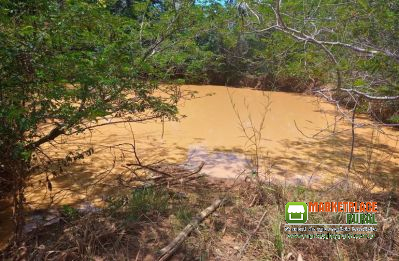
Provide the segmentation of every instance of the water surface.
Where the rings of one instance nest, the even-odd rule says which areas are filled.
[[[351,146],[351,134],[349,121],[337,113],[335,106],[319,100],[315,97],[300,94],[276,92],[263,92],[258,90],[231,88],[219,86],[190,86],[181,86],[182,91],[196,91],[198,98],[180,101],[180,120],[169,122],[154,121],[143,123],[108,125],[77,136],[58,139],[56,145],[50,149],[52,155],[61,158],[78,149],[83,150],[93,146],[95,154],[64,168],[62,173],[56,176],[50,175],[52,183],[52,192],[44,187],[44,176],[32,180],[28,196],[28,202],[32,208],[46,207],[52,204],[80,204],[88,200],[98,202],[108,195],[125,191],[129,189],[120,185],[120,179],[125,170],[126,163],[135,161],[130,144],[122,146],[123,151],[110,149],[111,144],[133,143],[134,136],[138,155],[145,164],[163,160],[168,163],[175,163],[194,168],[204,161],[203,173],[216,178],[235,178],[238,174],[249,175],[258,168],[254,165],[254,154],[258,154],[260,175],[268,181],[323,188],[336,185],[346,177],[348,160]],[[387,129],[382,130],[387,136],[366,126],[356,129],[356,143],[354,164],[351,176],[357,183],[370,189],[389,190],[398,179],[399,172],[397,142],[397,132]],[[255,146],[249,141],[254,132],[261,138]],[[371,124],[369,120],[362,118],[357,121],[366,125]],[[2,218],[2,231],[10,219]]]

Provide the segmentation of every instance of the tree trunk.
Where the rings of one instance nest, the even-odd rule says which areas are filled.
[[[15,172],[15,176],[13,182],[13,206],[14,204],[13,212],[13,216],[15,228],[15,241],[18,246],[23,240],[23,231],[25,220],[24,206],[25,202],[24,189],[25,191],[25,179],[28,171],[26,162],[20,162],[16,167]]]

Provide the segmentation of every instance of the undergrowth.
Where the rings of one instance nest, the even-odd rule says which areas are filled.
[[[254,184],[250,182],[240,182],[232,189],[222,194],[228,198],[228,202],[209,217],[186,239],[175,256],[176,260],[184,259],[191,260],[236,260],[242,252],[242,260],[298,260],[299,256],[306,260],[398,260],[399,252],[398,238],[399,228],[399,215],[398,196],[395,191],[373,193],[359,187],[349,191],[337,187],[335,190],[317,190],[306,187],[276,184]],[[64,206],[61,210],[65,218],[63,223],[38,231],[27,240],[25,248],[10,251],[7,256],[11,259],[24,257],[31,260],[124,260],[128,259],[143,260],[154,260],[158,250],[168,244],[192,219],[195,215],[205,208],[226,189],[226,185],[221,182],[212,187],[202,182],[192,187],[180,188],[176,190],[163,188],[159,189],[152,188],[133,190],[130,195],[122,197],[114,197],[101,212],[78,215],[74,207]],[[290,201],[318,202],[325,201],[378,201],[378,210],[377,214],[378,230],[374,239],[325,240],[317,239],[287,239],[284,214],[285,204]],[[330,224],[344,223],[342,213],[310,213],[308,222]],[[252,205],[254,193],[262,196]],[[258,227],[260,219],[265,210],[267,214]],[[261,194],[254,191],[261,188]],[[249,243],[243,248],[249,237]]]

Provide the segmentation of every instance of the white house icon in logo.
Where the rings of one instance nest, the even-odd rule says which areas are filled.
[[[285,206],[285,218],[288,224],[303,224],[307,222],[308,218],[308,207],[306,203],[302,202],[288,202]]]
[[[289,219],[292,220],[303,220],[303,213],[305,213],[305,209],[304,209],[303,205],[289,205],[288,209]],[[301,213],[301,217],[299,218],[294,218],[290,215],[293,213]]]

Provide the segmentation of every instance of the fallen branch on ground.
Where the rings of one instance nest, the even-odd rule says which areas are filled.
[[[204,210],[189,223],[174,239],[174,240],[165,247],[160,250],[159,253],[158,261],[164,261],[171,257],[184,241],[197,226],[211,214],[217,209],[219,208],[224,201],[224,198],[220,199],[217,199],[214,203]]]
[[[131,187],[130,182],[135,181],[140,181],[144,183],[142,187],[148,188],[151,187],[156,187],[165,186],[169,187],[173,185],[186,183],[200,178],[204,176],[204,175],[200,173],[202,169],[205,164],[203,161],[197,169],[192,171],[188,170],[176,170],[169,172],[161,170],[163,166],[155,166],[150,169],[146,167],[135,165],[137,164],[126,164],[127,171],[131,172],[131,173],[135,174],[135,178],[132,178],[128,180],[123,180],[123,178],[119,177],[120,184],[127,187]],[[146,169],[161,175],[159,175],[147,178],[141,178],[134,172],[140,169]],[[130,166],[137,166],[137,169],[130,168]]]

